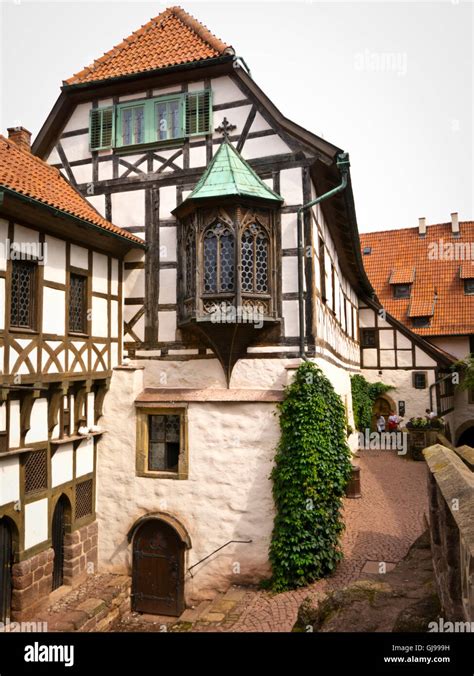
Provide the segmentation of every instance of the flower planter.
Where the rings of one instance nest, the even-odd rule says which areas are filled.
[[[407,424],[408,436],[408,456],[413,460],[418,461],[425,460],[422,451],[426,448],[435,444],[437,441],[438,430],[429,427],[421,428],[409,428]]]

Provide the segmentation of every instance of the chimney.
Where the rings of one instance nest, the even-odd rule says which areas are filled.
[[[423,237],[426,235],[426,218],[424,217],[420,217],[419,220],[419,224],[418,226],[419,234],[422,238]]]
[[[451,212],[451,222],[452,234],[455,238],[460,236],[460,229],[458,217],[458,213],[457,212],[453,212],[452,214]]]
[[[26,151],[31,152],[31,134],[28,130],[21,126],[13,127],[7,129],[8,133],[8,139],[13,142],[19,147]]]

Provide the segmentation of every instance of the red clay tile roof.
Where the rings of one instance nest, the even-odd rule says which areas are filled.
[[[415,273],[415,269],[412,265],[408,267],[399,268],[392,270],[389,283],[392,284],[408,284],[414,282]]]
[[[134,235],[104,219],[84,197],[68,182],[60,172],[26,150],[21,149],[17,144],[0,135],[0,186],[26,196],[74,216],[122,237],[132,242],[143,246],[143,241]]]
[[[233,49],[215,36],[203,25],[180,7],[170,7],[154,18],[90,65],[63,82],[67,85],[97,81],[139,73],[177,65],[219,57],[227,53],[232,54]]]
[[[474,221],[460,222],[460,238],[452,237],[450,223],[428,225],[426,237],[419,237],[418,228],[402,229],[360,234],[362,252],[365,247],[371,247],[371,253],[362,257],[367,274],[383,307],[393,316],[417,334],[424,336],[447,335],[464,335],[474,333],[474,295],[465,294],[463,280],[460,275],[460,268],[470,270],[474,257]],[[393,270],[417,267],[409,299],[393,299],[393,290],[389,282]],[[410,316],[426,316],[419,313],[430,309],[434,299],[434,313],[429,327],[414,328]]]
[[[474,262],[469,262],[471,263],[466,263],[460,266],[460,278],[463,279],[474,279]]]
[[[434,297],[432,293],[430,298],[421,298],[413,299],[409,307],[408,314],[409,318],[416,317],[430,317],[434,315]]]

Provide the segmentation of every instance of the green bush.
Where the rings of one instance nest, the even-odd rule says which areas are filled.
[[[279,406],[281,436],[272,473],[273,491],[276,513],[269,556],[272,567],[272,577],[267,586],[278,592],[306,585],[332,572],[342,556],[339,539],[344,526],[341,515],[342,497],[351,474],[351,454],[346,442],[346,420],[344,404],[318,366],[306,361],[298,368],[293,383],[287,388],[285,400]]]
[[[381,382],[369,383],[361,374],[356,374],[351,377],[352,404],[355,424],[357,430],[364,431],[371,428],[373,404],[378,397],[390,390],[394,388]]]

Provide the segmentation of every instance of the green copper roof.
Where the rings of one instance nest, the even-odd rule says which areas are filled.
[[[266,185],[232,145],[228,142],[224,141],[213,158],[192,192],[186,200],[229,196],[233,195],[251,197],[283,202],[283,198]]]

